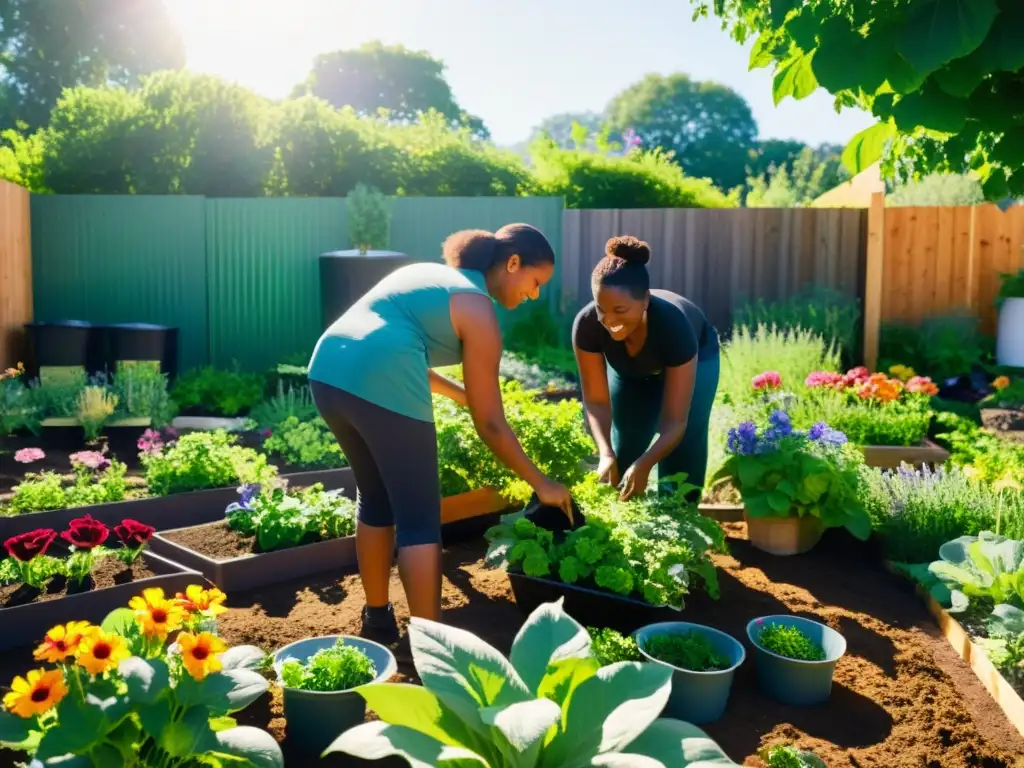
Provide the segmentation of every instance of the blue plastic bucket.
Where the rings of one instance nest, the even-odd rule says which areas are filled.
[[[774,615],[756,618],[747,624],[747,636],[754,647],[757,676],[761,688],[766,694],[783,703],[798,706],[813,706],[827,701],[830,695],[835,668],[838,661],[846,652],[847,644],[845,638],[838,632],[816,621],[789,615]],[[762,628],[769,625],[778,625],[794,627],[805,633],[808,638],[822,647],[826,655],[825,660],[811,661],[786,658],[761,647],[757,641]]]

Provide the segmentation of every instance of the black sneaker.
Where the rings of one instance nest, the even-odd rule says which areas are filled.
[[[387,607],[374,609],[368,606],[364,607],[362,614],[362,628],[360,634],[364,638],[378,643],[387,647],[394,655],[397,662],[405,664],[412,664],[413,660],[408,636],[400,635],[396,619],[392,607],[389,603]]]

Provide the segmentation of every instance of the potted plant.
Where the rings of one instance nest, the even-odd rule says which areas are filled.
[[[776,409],[768,419],[768,425],[760,428],[748,420],[729,430],[727,445],[729,456],[714,478],[730,477],[742,496],[750,541],[755,547],[776,555],[791,555],[808,551],[815,546],[826,528],[844,526],[858,539],[867,540],[871,530],[870,520],[858,496],[858,462],[863,465],[863,456],[847,446],[846,436],[821,421],[806,431],[794,430],[788,413]]]
[[[350,238],[353,245],[363,256],[372,250],[383,250],[387,248],[389,239],[390,217],[387,198],[378,189],[359,183],[349,193],[346,198],[348,211]]]
[[[1015,273],[1001,274],[1001,286],[996,301],[999,311],[996,354],[997,365],[1009,367],[1024,367],[1024,268]]]
[[[679,720],[657,717],[669,698],[672,671],[664,665],[621,661],[603,667],[594,655],[588,630],[565,613],[560,600],[536,607],[517,634],[508,657],[468,631],[413,617],[409,629],[412,654],[422,686],[398,683],[371,684],[357,689],[380,719],[345,730],[325,751],[372,760],[395,756],[414,766],[449,764],[487,767],[532,768],[536,766],[641,765],[651,768],[686,768],[693,765],[736,766],[717,745],[698,727]]]
[[[686,622],[663,622],[643,627],[635,633],[638,649],[646,660],[665,665],[673,670],[672,689],[665,711],[666,715],[699,725],[717,720],[723,715],[727,704],[735,671],[745,661],[745,652],[742,645],[730,635],[710,627]]]
[[[355,690],[365,685],[382,684],[397,672],[396,658],[385,646],[362,638],[343,635],[332,635],[301,640],[285,646],[274,654],[273,665],[283,692],[284,711],[289,742],[312,754],[320,754],[339,732],[364,722],[367,701]]]
[[[783,703],[798,706],[821,704],[829,698],[836,664],[846,651],[846,640],[840,633],[818,622],[796,616],[774,615],[756,618],[747,624],[747,637],[754,647],[758,680],[765,693]]]

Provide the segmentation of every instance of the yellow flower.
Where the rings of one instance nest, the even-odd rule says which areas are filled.
[[[1009,470],[1000,478],[1000,479],[993,484],[993,489],[998,493],[1008,489],[1020,492],[1022,491],[1022,487],[1015,479]]]
[[[135,611],[137,617],[142,624],[144,634],[150,637],[166,638],[169,633],[180,628],[185,617],[185,610],[174,601],[165,599],[163,589],[157,587],[144,590],[142,596],[133,597],[129,603],[129,607]]]
[[[906,381],[913,377],[917,374],[912,367],[897,364],[890,367],[888,372],[900,380]]]
[[[79,647],[78,664],[84,668],[92,675],[99,675],[117,667],[119,662],[130,657],[130,653],[123,638],[118,635],[105,632],[97,627],[90,634],[83,639]]]
[[[176,598],[177,603],[186,611],[205,613],[210,616],[214,617],[224,613],[227,609],[223,604],[227,596],[218,588],[204,589],[199,585],[189,585],[186,590],[185,594],[177,593]]]
[[[1003,375],[996,378],[992,383],[993,388],[997,390],[1002,390],[1007,388],[1010,384],[1010,380],[1008,376]]]
[[[196,634],[186,632],[178,635],[177,642],[181,650],[181,656],[184,666],[193,678],[201,681],[208,675],[222,669],[223,665],[218,656],[227,649],[227,645],[218,637],[208,632]]]
[[[11,692],[4,696],[3,704],[12,713],[23,718],[30,718],[45,713],[59,702],[68,692],[61,670],[52,670],[39,669],[29,671],[26,679],[20,676],[15,677],[11,685]]]
[[[45,634],[43,643],[34,651],[34,658],[38,661],[45,661],[51,663],[58,663],[64,661],[78,653],[79,645],[83,638],[89,633],[91,626],[87,621],[72,621],[64,625],[55,626]]]

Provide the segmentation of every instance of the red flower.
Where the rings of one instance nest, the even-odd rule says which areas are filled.
[[[781,377],[778,371],[766,371],[752,378],[752,387],[754,390],[773,389],[779,389],[782,385]]]
[[[69,524],[69,530],[62,533],[61,537],[79,549],[92,549],[102,544],[108,537],[110,532],[107,526],[88,515],[83,517],[71,520]]]
[[[4,546],[10,556],[21,562],[27,562],[39,555],[44,554],[57,535],[53,529],[37,529],[11,537],[6,540]]]
[[[126,547],[140,547],[146,543],[151,537],[155,531],[155,528],[131,519],[124,519],[120,525],[115,526],[114,530],[116,535]]]

